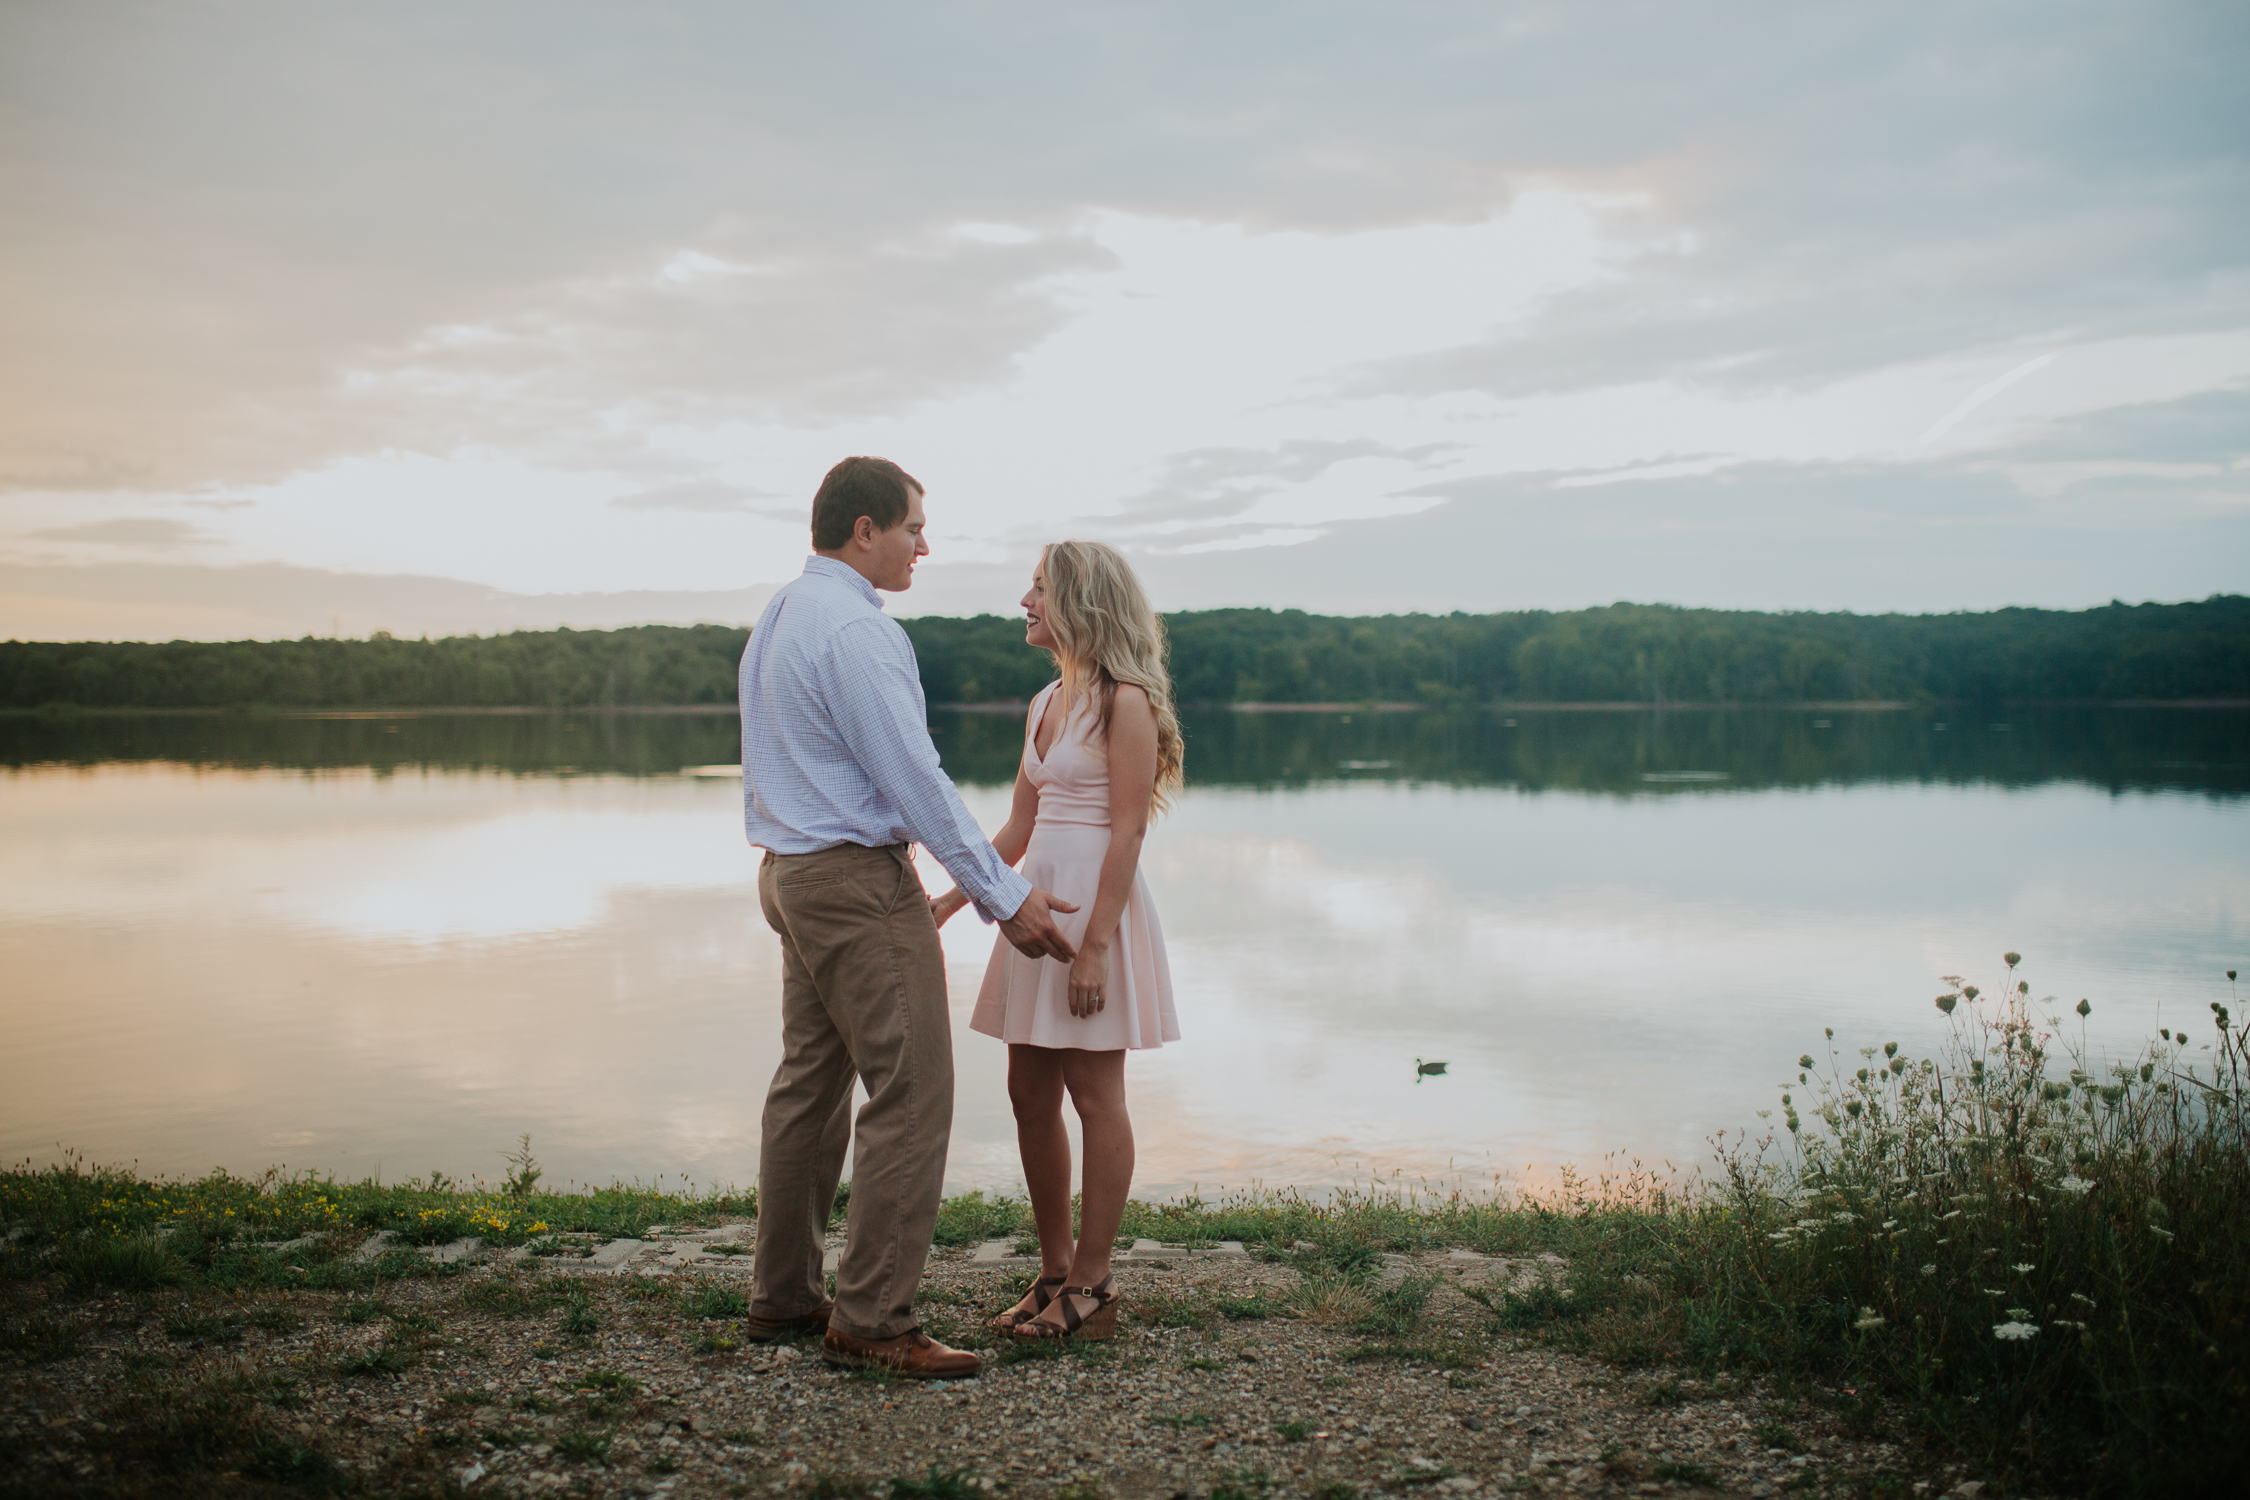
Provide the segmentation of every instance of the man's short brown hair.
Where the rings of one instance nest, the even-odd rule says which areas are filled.
[[[887,531],[904,521],[912,495],[924,492],[921,484],[895,463],[883,458],[856,456],[843,459],[827,473],[813,501],[811,523],[814,549],[829,552],[840,548],[853,536],[859,516],[872,518],[877,530]]]

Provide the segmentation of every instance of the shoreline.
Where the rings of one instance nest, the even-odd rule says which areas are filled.
[[[2169,699],[1994,699],[1719,701],[1639,700],[1538,701],[1443,704],[1402,701],[1348,702],[1200,702],[1179,704],[1179,708],[1258,714],[1436,714],[1754,712],[1888,713],[1962,708],[2235,711],[2250,709],[2250,697],[2200,697]],[[606,716],[733,716],[736,704],[579,705],[552,707],[534,705],[357,707],[317,708],[259,705],[188,707],[82,706],[71,704],[0,706],[0,717],[73,718],[221,718],[340,721],[454,717]],[[1028,709],[1028,699],[972,702],[930,702],[932,712],[1019,715]]]

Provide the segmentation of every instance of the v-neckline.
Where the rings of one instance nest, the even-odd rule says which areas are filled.
[[[1039,744],[1039,732],[1053,708],[1055,698],[1060,695],[1060,682],[1050,687],[1037,719],[1032,726],[1029,748],[1034,762],[1043,765],[1067,730],[1067,710],[1064,720],[1057,725],[1054,737],[1042,751]]]

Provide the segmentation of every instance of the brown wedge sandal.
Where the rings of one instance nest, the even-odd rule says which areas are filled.
[[[1048,1278],[1044,1277],[1035,1280],[1029,1292],[1035,1304],[1027,1313],[1020,1306],[1011,1308],[996,1317],[991,1325],[997,1332],[1013,1334],[1022,1323],[1043,1312],[1063,1286],[1067,1278],[1062,1276]]]
[[[1062,1288],[1054,1298],[1062,1307],[1062,1327],[1035,1318],[1021,1321],[1012,1332],[1018,1339],[1050,1339],[1079,1338],[1091,1341],[1108,1340],[1114,1336],[1118,1315],[1123,1303],[1122,1295],[1116,1291],[1113,1273],[1097,1285]],[[1096,1304],[1091,1312],[1081,1315],[1074,1299],[1087,1299]]]

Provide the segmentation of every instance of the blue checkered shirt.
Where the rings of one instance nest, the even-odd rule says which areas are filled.
[[[900,625],[883,613],[877,592],[864,577],[839,560],[813,555],[800,578],[783,587],[766,606],[741,659],[739,686],[746,833],[751,843],[784,855],[808,853],[847,842],[873,847],[910,842],[921,844],[949,873],[987,921],[1013,917],[1032,887],[1003,861],[968,812],[946,774],[928,731],[926,705],[912,643]]]

